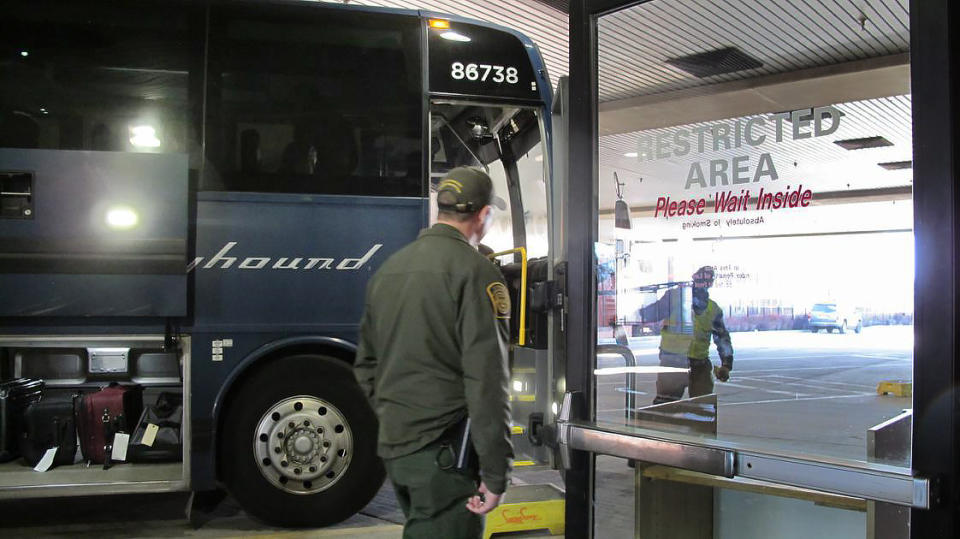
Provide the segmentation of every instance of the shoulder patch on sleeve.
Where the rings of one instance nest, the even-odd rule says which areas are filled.
[[[510,317],[511,305],[509,293],[505,285],[500,282],[494,282],[487,286],[486,290],[491,302],[494,313],[497,318],[506,319]]]

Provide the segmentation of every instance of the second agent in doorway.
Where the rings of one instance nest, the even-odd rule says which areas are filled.
[[[733,350],[729,333],[724,325],[722,309],[709,296],[709,288],[713,285],[715,270],[710,266],[703,266],[693,274],[692,306],[689,312],[682,304],[682,294],[680,289],[670,289],[660,300],[640,310],[644,321],[663,320],[659,356],[660,366],[667,367],[690,368],[689,374],[679,373],[660,373],[657,380],[657,395],[653,403],[658,404],[682,399],[685,390],[689,384],[689,398],[712,394],[714,385],[712,373],[721,381],[727,381],[733,366]],[[712,336],[721,360],[721,366],[714,369],[709,359],[710,340]],[[684,317],[684,311],[691,313]]]

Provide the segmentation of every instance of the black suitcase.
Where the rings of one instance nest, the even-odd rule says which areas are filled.
[[[44,383],[40,380],[20,378],[0,383],[0,463],[15,459],[19,455],[18,442],[19,436],[22,429],[22,419],[25,408],[31,403],[40,399]]]
[[[24,412],[23,423],[24,428],[19,441],[20,453],[30,466],[36,466],[49,448],[58,448],[52,465],[73,465],[77,450],[77,435],[75,419],[75,396],[63,397],[53,397],[45,396],[40,400],[29,405]]]
[[[182,438],[181,429],[183,416],[182,394],[163,392],[159,396],[155,405],[145,406],[130,441],[127,460],[131,462],[173,462],[182,460]],[[155,424],[158,428],[153,444],[149,446],[142,443],[148,424]]]

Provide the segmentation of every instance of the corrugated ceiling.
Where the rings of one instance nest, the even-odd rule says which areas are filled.
[[[599,98],[609,107],[632,102],[617,100],[660,94],[669,102],[674,92],[695,88],[707,104],[712,102],[715,115],[727,111],[723,95],[711,85],[799,71],[909,52],[908,0],[672,0],[649,2],[599,19]],[[841,87],[811,91],[805,106],[835,105],[844,113],[840,129],[831,135],[773,144],[773,124],[766,124],[767,142],[761,146],[712,151],[649,161],[623,155],[638,151],[639,137],[707,125],[711,122],[636,131],[600,137],[599,147],[602,174],[615,170],[626,184],[625,197],[634,207],[650,205],[659,196],[692,196],[698,189],[685,190],[686,180],[695,161],[709,171],[710,160],[725,160],[729,167],[734,157],[748,156],[746,162],[754,171],[761,153],[769,152],[781,177],[771,188],[802,183],[816,192],[909,189],[913,178],[911,169],[887,171],[877,164],[912,160],[912,123],[910,95],[878,94],[872,99],[842,98],[855,93],[856,82],[845,90]],[[725,74],[698,78],[667,63],[669,59],[733,46],[763,63],[761,67]],[[838,139],[883,136],[893,144],[887,147],[849,151],[835,144]],[[612,180],[604,176],[600,180],[600,209],[611,208],[615,197]],[[756,111],[762,115],[779,112],[777,103],[765,102],[763,91],[755,91]],[[718,185],[700,193],[712,193],[729,187]],[[759,184],[735,185],[737,191]]]
[[[909,48],[909,27],[908,0],[671,0],[650,2],[603,17],[598,21],[600,101],[605,101],[665,92],[716,83],[906,52]],[[667,59],[708,51],[732,45],[764,63],[761,68],[700,79],[666,63]]]

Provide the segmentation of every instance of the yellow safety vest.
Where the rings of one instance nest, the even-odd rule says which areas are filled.
[[[660,347],[663,351],[675,354],[682,355],[695,359],[708,359],[710,342],[713,326],[713,321],[719,308],[713,300],[708,300],[707,308],[700,314],[694,313],[693,322],[693,332],[683,331],[678,312],[671,312],[670,316],[665,322],[662,329]]]

